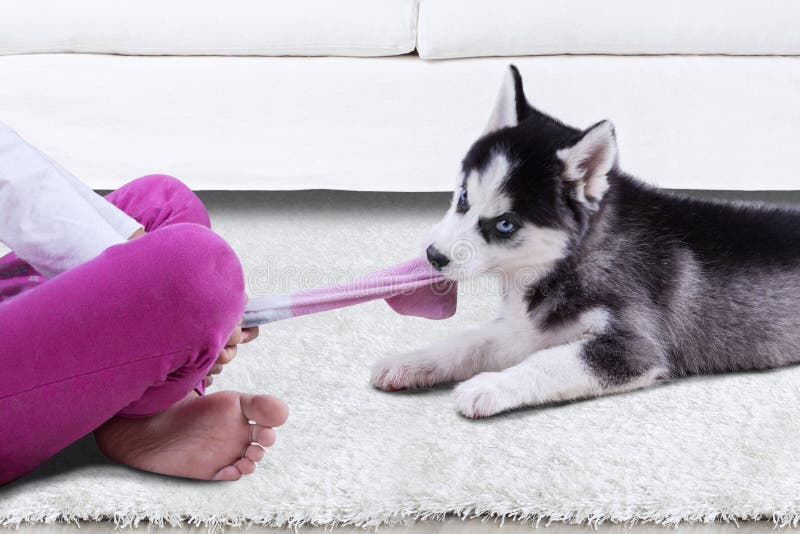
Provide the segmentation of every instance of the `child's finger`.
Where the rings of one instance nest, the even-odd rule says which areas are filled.
[[[226,343],[226,346],[234,346],[238,344],[242,343],[243,332],[240,326],[237,326]]]
[[[237,353],[237,345],[225,347],[219,355],[215,363],[223,365],[229,363],[233,360]]]
[[[242,339],[241,343],[247,343],[253,340],[259,336],[259,329],[258,325],[253,327],[245,328],[241,330],[242,334]]]

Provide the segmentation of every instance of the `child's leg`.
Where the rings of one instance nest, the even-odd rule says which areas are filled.
[[[28,472],[67,445],[81,437],[116,415],[139,417],[160,412],[185,396],[206,374],[241,316],[245,301],[242,269],[234,253],[224,241],[207,229],[195,224],[175,224],[122,245],[111,247],[95,259],[0,304],[0,322],[3,326],[0,348],[0,419],[0,484]]]
[[[134,180],[104,197],[110,202],[135,219],[149,232],[175,223],[186,222],[198,224],[210,228],[209,217],[201,201],[190,189],[177,179],[167,175],[156,174],[145,176]],[[0,258],[0,302],[7,300],[43,283],[47,280],[12,252]]]
[[[138,178],[110,193],[105,198],[141,224],[148,233],[179,223],[195,223],[210,229],[210,219],[202,202],[193,191],[177,179],[167,175],[155,174]],[[12,252],[0,258],[0,303],[48,281]],[[204,380],[202,377],[194,389],[202,395],[205,391]]]
[[[147,233],[178,223],[192,223],[201,225],[207,228],[211,227],[209,216],[202,202],[192,190],[178,179],[168,175],[154,174],[137,178],[105,196],[106,199],[142,225]],[[200,395],[205,393],[205,381],[203,377],[194,388]]]

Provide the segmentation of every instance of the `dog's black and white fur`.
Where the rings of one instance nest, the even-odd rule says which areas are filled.
[[[510,67],[485,134],[468,151],[450,210],[433,229],[427,254],[432,264],[452,279],[490,271],[502,274],[508,283],[503,312],[493,323],[425,349],[378,362],[373,370],[372,384],[386,390],[429,387],[439,383],[461,382],[454,391],[458,410],[468,417],[485,417],[514,408],[627,391],[684,376],[783,366],[800,360],[800,212],[772,206],[692,199],[662,191],[639,181],[618,169],[614,128],[605,120],[581,132],[529,106],[517,68]]]

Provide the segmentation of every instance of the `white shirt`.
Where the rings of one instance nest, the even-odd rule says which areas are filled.
[[[108,247],[125,242],[141,225],[107,201],[23,139],[12,129],[0,122],[0,240],[44,276],[50,278],[92,259]]]

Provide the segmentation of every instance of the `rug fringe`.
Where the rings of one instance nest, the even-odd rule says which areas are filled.
[[[245,518],[214,515],[185,515],[165,514],[161,515],[139,511],[119,511],[110,515],[102,512],[90,513],[40,512],[0,517],[0,526],[14,528],[26,524],[47,524],[62,523],[78,525],[82,522],[108,522],[118,528],[136,528],[144,522],[156,528],[190,526],[206,528],[209,533],[216,533],[227,527],[245,527],[255,525],[273,527],[288,527],[295,531],[305,526],[333,528],[342,527],[359,527],[369,531],[382,526],[400,525],[423,521],[442,521],[450,516],[464,520],[475,519],[502,524],[507,520],[525,524],[530,524],[532,528],[558,523],[589,526],[595,528],[606,523],[630,526],[641,524],[652,524],[675,527],[681,524],[694,523],[732,523],[738,526],[740,521],[769,521],[779,528],[800,526],[800,513],[796,510],[776,511],[772,513],[737,513],[714,510],[699,510],[694,512],[669,514],[661,512],[585,512],[567,511],[545,514],[537,511],[520,508],[465,506],[457,510],[437,511],[413,507],[400,511],[377,513],[330,511],[302,516],[276,513]]]

